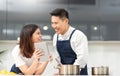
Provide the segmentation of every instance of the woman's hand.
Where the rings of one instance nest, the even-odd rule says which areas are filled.
[[[34,51],[33,55],[34,59],[35,59],[39,60],[42,55],[43,57],[44,53],[42,50],[38,49]]]

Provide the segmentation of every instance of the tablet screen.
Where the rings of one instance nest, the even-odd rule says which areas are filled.
[[[42,61],[48,61],[49,59],[49,52],[47,42],[43,42],[45,41],[42,42],[34,43],[35,49],[42,49],[43,53],[44,51],[44,56],[42,56],[40,57],[40,61],[44,62]]]

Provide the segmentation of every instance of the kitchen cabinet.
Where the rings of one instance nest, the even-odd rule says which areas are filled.
[[[26,24],[30,23],[34,23],[39,25],[41,29],[41,31],[43,35],[53,37],[54,33],[55,33],[51,26],[50,19],[50,14],[49,14],[53,9],[58,8],[63,8],[67,9],[69,13],[70,25],[79,29],[87,36],[89,41],[109,41],[107,40],[113,41],[120,40],[119,28],[120,16],[120,12],[118,7],[114,5],[117,4],[111,0],[91,0],[91,2],[88,0],[87,4],[85,0],[77,0],[73,2],[72,0],[68,1],[69,0],[53,1],[50,0],[46,1],[36,0],[31,1],[27,0],[0,0],[0,31],[1,37],[0,35],[0,40],[16,40],[20,33],[22,27]],[[48,30],[43,30],[44,26],[48,26]]]
[[[120,26],[118,22],[114,23],[116,22],[111,22],[107,23],[109,22],[105,23],[105,22],[101,24],[99,23],[100,24],[95,23],[97,24],[93,23],[89,23],[88,21],[88,24],[83,23],[85,24],[79,24],[73,25],[74,27],[82,31],[87,37],[89,41],[120,41]]]
[[[1,37],[0,35],[0,40],[16,40],[19,35],[22,28],[25,24],[29,24],[30,23],[34,24],[34,23],[41,27],[42,28],[40,28],[43,35],[48,35],[53,36],[54,32],[54,31],[51,26],[50,23],[50,14],[48,13],[52,12],[50,11],[58,7],[62,7],[65,8],[66,6],[57,4],[49,3],[43,1],[43,4],[41,4],[41,1],[33,2],[31,4],[31,1],[19,0],[21,1],[11,0],[1,0],[0,2],[3,6],[1,7],[0,8],[0,31]],[[48,26],[48,30],[43,30],[44,25],[45,26]],[[1,3],[1,2],[5,2],[3,3]]]
[[[11,40],[15,38],[14,29],[14,25],[13,24],[9,24],[6,29],[6,38],[7,40]]]
[[[12,38],[16,40],[20,35],[20,32],[23,26],[24,25],[20,24],[16,23],[15,25],[14,23],[14,32],[15,36],[16,37]],[[16,27],[16,25],[17,25],[17,26]]]
[[[93,25],[88,25],[87,27],[87,31],[88,35],[87,33],[88,37],[88,40],[92,41],[97,40],[97,41],[101,40],[100,37],[101,37],[100,30],[100,26],[97,24],[91,24]]]
[[[22,29],[23,25],[22,24],[14,23],[10,24],[8,21],[8,25],[6,29],[6,40],[17,40],[18,36],[19,37],[21,29]],[[17,26],[16,27],[16,25],[17,25]]]
[[[5,0],[1,0],[0,3],[0,40],[2,40],[6,39],[6,23],[7,25],[6,20],[7,15],[6,8],[6,1]]]
[[[77,25],[73,24],[72,26],[82,31],[87,37],[89,41],[96,41],[97,39],[97,41],[101,40],[100,26],[99,24],[87,23],[89,24],[83,23],[81,24],[75,24]]]
[[[6,27],[5,23],[1,23],[0,21],[0,40],[5,40],[6,38]]]
[[[119,42],[120,38],[120,26],[118,22],[118,24],[116,23],[109,23],[101,25],[101,33],[103,37],[103,39],[101,40],[108,41],[117,41],[118,40]]]

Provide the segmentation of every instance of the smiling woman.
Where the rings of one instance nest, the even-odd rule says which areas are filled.
[[[42,51],[38,49],[36,51],[34,44],[34,43],[39,42],[41,42],[41,35],[40,28],[35,24],[27,24],[29,25],[25,25],[22,29],[20,35],[20,41],[19,45],[15,46],[15,47],[12,52],[13,57],[15,62],[16,63],[12,66],[11,71],[17,73],[17,74],[21,73],[25,75],[39,75],[43,73],[48,63],[48,61],[42,62],[39,61],[41,57],[42,56],[44,55]]]

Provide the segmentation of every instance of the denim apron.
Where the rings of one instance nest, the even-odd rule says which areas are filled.
[[[59,41],[58,38],[58,34],[57,37],[57,45],[56,43],[57,47],[57,50],[60,56],[61,63],[64,64],[72,64],[76,61],[74,60],[77,59],[77,55],[76,54],[71,47],[70,42],[72,35],[73,34],[75,30],[73,30],[68,40]],[[81,68],[80,75],[88,75],[87,70],[87,64],[82,70]]]
[[[11,69],[10,72],[14,72],[18,74],[22,74],[21,70],[17,67],[16,66],[15,64],[14,64]]]

